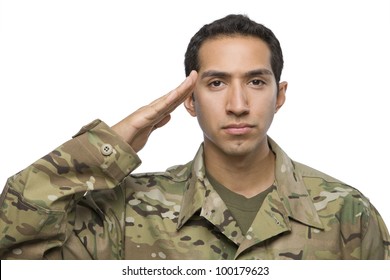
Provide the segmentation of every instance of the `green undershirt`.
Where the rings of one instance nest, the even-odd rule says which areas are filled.
[[[236,221],[243,234],[246,234],[257,214],[265,198],[272,188],[268,188],[264,191],[251,198],[247,198],[230,190],[221,184],[208,174],[207,175],[208,180],[224,202],[229,210]]]

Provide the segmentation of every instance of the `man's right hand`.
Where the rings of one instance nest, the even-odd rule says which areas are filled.
[[[192,71],[188,77],[178,87],[167,94],[157,99],[151,103],[137,110],[124,119],[113,126],[112,129],[124,139],[133,149],[136,152],[140,151],[146,143],[151,132],[167,123],[170,119],[170,113],[176,109],[185,99],[191,95],[194,89],[197,78],[197,71]]]

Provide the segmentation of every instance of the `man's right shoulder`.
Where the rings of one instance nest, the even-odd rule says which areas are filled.
[[[152,172],[134,173],[129,175],[124,181],[125,185],[131,184],[133,188],[135,187],[139,188],[150,189],[154,188],[163,189],[164,191],[176,193],[179,189],[182,193],[182,187],[184,187],[186,182],[192,177],[191,171],[192,167],[192,160],[186,164],[181,165],[177,165],[170,167],[165,171],[161,172]]]

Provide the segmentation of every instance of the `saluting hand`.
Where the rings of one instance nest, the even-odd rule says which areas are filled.
[[[186,98],[192,94],[197,78],[197,71],[192,71],[188,77],[175,89],[171,91],[167,94],[157,99],[151,103],[137,110],[124,119],[113,126],[112,129],[117,133],[137,152],[141,150],[146,143],[151,132],[160,127],[164,126],[170,119],[170,113],[176,109]]]

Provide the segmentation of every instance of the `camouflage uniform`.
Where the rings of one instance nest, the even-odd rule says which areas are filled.
[[[389,235],[382,218],[366,198],[355,189],[315,170],[293,161],[269,138],[270,144],[276,155],[276,182],[267,196],[248,232],[244,236],[224,203],[205,177],[202,146],[191,163],[170,168],[166,172],[129,175],[141,162],[132,149],[117,136],[107,125],[97,120],[85,127],[72,139],[8,180],[0,200],[0,255],[2,259],[207,259],[389,259]]]

